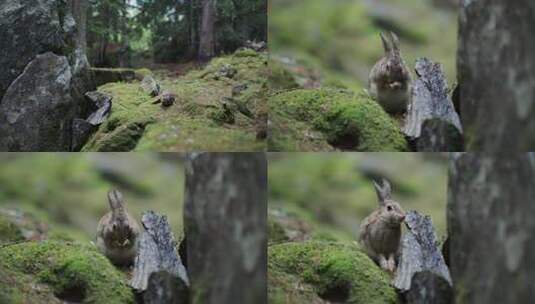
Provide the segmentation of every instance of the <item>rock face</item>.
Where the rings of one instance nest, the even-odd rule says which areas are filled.
[[[187,242],[187,265],[190,278],[193,303],[266,303],[267,285],[266,279],[267,249],[266,220],[267,214],[267,167],[265,155],[261,153],[250,153],[242,154],[225,153],[221,154],[196,154],[190,155],[186,165],[186,195],[184,211],[184,223]]]
[[[535,271],[535,222],[533,218],[535,211],[533,182],[535,178],[535,153],[526,153],[501,157],[472,154],[458,154],[453,156],[450,165],[447,217],[448,221],[450,269],[454,286],[456,303],[532,303],[535,299],[535,290],[532,284]]]
[[[460,1],[458,65],[458,79],[460,86],[461,117],[466,136],[467,150],[490,151],[533,151],[535,147],[535,90],[533,86],[535,82],[535,42],[533,38],[535,25],[535,4],[532,0],[509,1],[492,0],[488,1]]]
[[[70,151],[72,142],[72,126],[74,118],[81,117],[87,109],[83,96],[85,92],[93,87],[89,66],[85,54],[75,43],[76,24],[68,10],[68,6],[65,1],[57,0],[0,0],[0,64],[2,71],[0,77],[0,151]]]
[[[47,53],[38,56],[29,64],[20,77],[13,82],[7,91],[0,105],[0,150],[7,151],[33,151],[70,150],[70,145],[72,129],[72,121],[76,115],[75,105],[70,93],[70,87],[72,76],[67,59],[51,53]]]

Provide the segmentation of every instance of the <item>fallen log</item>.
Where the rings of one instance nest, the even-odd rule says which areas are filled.
[[[139,293],[152,294],[158,293],[157,290],[163,290],[166,295],[177,295],[180,299],[187,298],[187,294],[184,294],[185,287],[189,287],[189,281],[188,276],[177,251],[177,244],[172,233],[166,217],[157,214],[152,211],[148,211],[143,214],[142,219],[142,223],[145,230],[141,235],[138,252],[135,262],[133,277],[129,285]],[[172,284],[168,282],[181,281],[181,284]],[[163,296],[163,303],[167,296]],[[175,296],[170,296],[175,301]],[[163,271],[168,274],[162,274]],[[169,303],[175,303],[170,300]]]
[[[453,294],[452,283],[448,267],[446,265],[440,249],[438,245],[437,238],[431,220],[428,216],[423,216],[415,211],[408,212],[405,220],[408,231],[403,235],[400,253],[399,264],[393,284],[396,289],[402,294],[407,304],[416,303],[452,303],[453,299]]]
[[[414,150],[434,152],[462,151],[463,145],[462,128],[459,117],[450,98],[448,96],[448,91],[447,82],[439,63],[435,63],[426,58],[419,58],[416,63],[415,70],[418,77],[413,83],[411,100],[408,106],[407,115],[402,131],[406,135]]]

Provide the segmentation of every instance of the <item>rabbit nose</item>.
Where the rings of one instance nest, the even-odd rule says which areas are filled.
[[[400,221],[404,221],[406,216],[404,215],[402,215],[400,219],[402,220]]]

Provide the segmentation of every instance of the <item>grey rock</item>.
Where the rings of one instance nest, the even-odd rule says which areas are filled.
[[[83,96],[86,91],[94,89],[94,85],[86,56],[82,48],[76,41],[76,24],[66,0],[0,0],[0,64],[3,68],[0,77],[0,151],[69,151],[73,145],[72,131],[74,118],[83,118],[90,113]]]
[[[466,150],[492,152],[522,152],[535,150],[535,78],[535,17],[535,2],[530,0],[504,1],[500,0],[478,1],[466,1],[460,1],[459,20],[459,31],[457,68],[460,87],[460,99],[462,122],[463,126],[468,131],[466,142],[469,144]]]
[[[533,285],[535,274],[535,225],[534,217],[535,207],[533,200],[535,196],[535,153],[519,153],[500,156],[491,154],[459,153],[451,156],[449,174],[449,183],[447,213],[450,269],[454,286],[456,302],[477,304],[490,303],[535,303],[535,289]]]
[[[267,303],[267,282],[266,278],[267,250],[266,220],[267,216],[267,161],[264,153],[195,153],[189,154],[186,164],[186,188],[184,212],[184,224],[187,243],[188,272],[191,282],[191,298],[199,302],[208,304],[217,303]]]
[[[83,119],[75,118],[73,122],[72,150],[73,151],[80,151],[84,145],[91,136],[97,129],[95,125]]]
[[[2,69],[0,76],[0,101],[11,83],[20,75],[25,68],[37,55],[50,51],[63,55],[66,48],[74,45],[72,23],[72,16],[68,21],[68,16],[60,13],[60,9],[66,10],[66,5],[60,1],[40,0],[0,0],[0,65]]]
[[[72,122],[76,115],[77,103],[71,96],[71,84],[72,76],[69,64],[66,57],[56,55],[52,53],[46,53],[35,58],[26,68],[22,74],[10,86],[0,104],[0,150],[5,151],[69,151],[71,147]]]
[[[144,91],[152,97],[155,97],[161,94],[161,88],[160,86],[153,77],[149,75],[149,76],[144,77],[141,83],[141,86]]]
[[[87,92],[85,95],[90,104],[91,110],[93,111],[87,119],[87,122],[95,126],[102,124],[106,120],[110,113],[112,105],[112,101],[113,97],[107,94],[101,92],[95,91]]]

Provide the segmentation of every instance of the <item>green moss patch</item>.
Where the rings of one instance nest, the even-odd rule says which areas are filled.
[[[332,302],[377,304],[392,303],[397,303],[397,296],[394,288],[389,285],[389,276],[378,268],[368,257],[355,246],[341,243],[322,242],[312,241],[314,242],[286,243],[270,246],[268,250],[268,278],[269,284],[268,295],[270,303],[280,303],[295,302],[299,299],[312,299],[317,296],[324,300]],[[303,289],[296,289],[296,285],[303,285]]]
[[[271,119],[284,122],[273,126],[272,135],[273,145],[277,148],[290,146],[291,142],[288,137],[279,135],[293,133],[277,130],[277,125],[283,125],[288,129],[292,129],[292,120],[304,123],[316,130],[321,131],[326,137],[326,141],[332,146],[342,150],[371,151],[404,151],[408,149],[405,138],[392,118],[382,110],[380,106],[366,95],[353,93],[348,91],[335,89],[318,89],[316,90],[295,90],[273,95],[269,100]],[[307,132],[301,132],[296,138],[307,138]]]
[[[84,147],[82,151],[189,151],[194,150],[217,151],[262,151],[266,149],[266,140],[257,140],[256,131],[262,122],[259,118],[267,115],[267,67],[267,54],[246,50],[241,50],[232,55],[216,58],[202,69],[192,71],[180,78],[171,78],[158,74],[157,79],[163,89],[176,93],[177,99],[174,105],[165,109],[157,104],[152,104],[152,98],[141,89],[139,81],[110,83],[103,86],[98,89],[113,96],[113,104],[110,117]],[[223,101],[229,98],[235,106],[223,111]],[[147,74],[148,70],[136,72]]]
[[[134,303],[133,293],[127,284],[125,276],[113,267],[110,262],[93,247],[76,243],[71,243],[52,241],[44,241],[40,242],[28,242],[0,248],[0,270],[4,269],[8,277],[1,280],[6,282],[10,278],[18,282],[22,280],[34,280],[40,284],[45,284],[50,287],[56,297],[63,300],[87,303]],[[9,297],[16,297],[10,293]],[[3,285],[0,290],[5,290]]]

